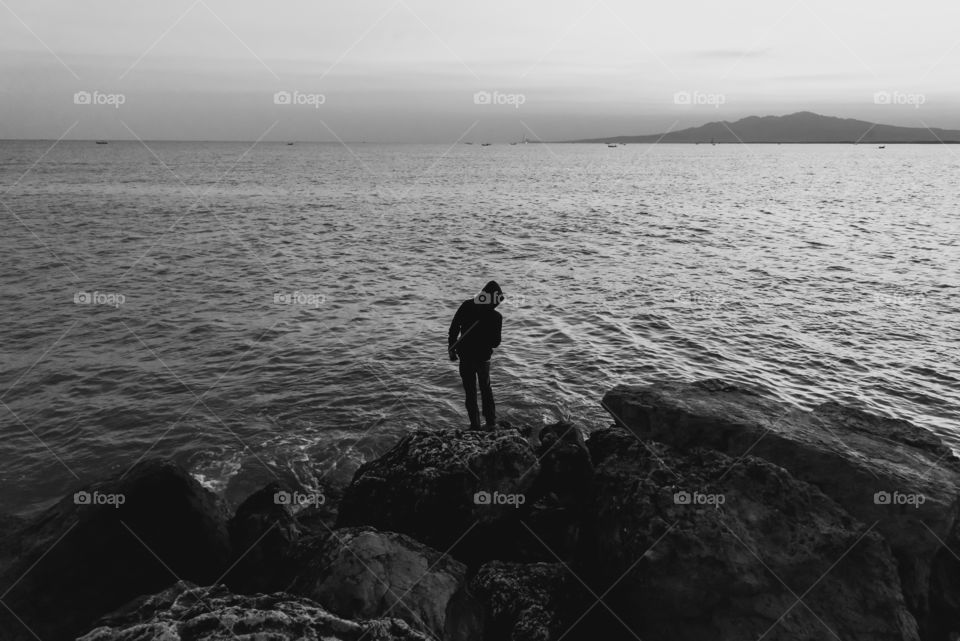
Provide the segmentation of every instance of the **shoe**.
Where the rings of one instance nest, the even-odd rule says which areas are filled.
[[[485,423],[484,428],[487,431],[494,431],[496,428],[496,421],[492,422],[489,422]]]
[[[478,431],[482,429],[481,425],[477,424],[471,424],[468,429],[471,431]]]

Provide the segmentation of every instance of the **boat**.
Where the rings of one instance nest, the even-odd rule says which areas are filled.
[[[109,144],[108,141],[100,140],[95,141],[95,143],[99,145],[104,145]]]
[[[886,147],[886,145],[881,145],[877,148],[880,149],[885,149]]]
[[[289,146],[293,146],[295,144],[292,142],[287,142],[288,147]]]
[[[492,144],[490,143],[482,143],[481,146],[489,146]]]
[[[608,144],[607,147],[610,148],[615,148],[619,145],[615,144]]]

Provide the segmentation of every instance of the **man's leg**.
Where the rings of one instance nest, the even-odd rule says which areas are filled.
[[[479,410],[477,400],[477,365],[474,363],[465,362],[462,358],[459,363],[459,371],[464,389],[465,395],[465,404],[469,419],[471,429],[476,429],[480,427]]]
[[[482,409],[486,424],[486,427],[491,429],[495,426],[496,418],[495,406],[493,396],[490,377],[490,361],[480,363],[477,369],[477,374],[482,402]]]

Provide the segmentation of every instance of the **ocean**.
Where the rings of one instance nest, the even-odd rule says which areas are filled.
[[[278,475],[314,487],[346,484],[360,463],[383,452],[407,431],[467,425],[456,364],[446,358],[446,329],[458,305],[493,278],[503,286],[503,342],[493,358],[492,377],[500,420],[529,426],[568,417],[586,432],[612,423],[599,400],[612,385],[674,378],[724,377],[761,386],[772,396],[805,408],[831,398],[908,420],[932,430],[960,451],[960,192],[957,187],[960,151],[950,146],[794,145],[421,145],[156,142],[0,141],[0,212],[3,216],[0,333],[0,512],[31,514],[84,484],[125,470],[146,456],[173,456],[232,504]]]

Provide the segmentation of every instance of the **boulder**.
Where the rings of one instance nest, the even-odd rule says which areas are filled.
[[[0,514],[0,576],[14,562],[21,552],[20,548],[21,542],[21,531],[27,525],[28,521],[21,517],[15,515],[5,514]]]
[[[847,641],[915,641],[919,638],[915,621],[906,607],[889,545],[871,526],[859,522],[813,485],[796,479],[780,467],[750,455],[739,460],[713,450],[696,448],[683,452],[662,443],[642,442],[625,430],[618,428],[593,433],[590,442],[595,468],[596,499],[575,568],[613,614],[607,630],[598,630],[598,637],[641,638],[647,641],[736,641],[759,638],[788,641],[838,638]]]
[[[212,583],[225,571],[229,555],[226,516],[221,503],[178,465],[166,460],[148,460],[138,464],[126,474],[85,487],[57,503],[19,530],[18,558],[0,575],[0,592],[7,607],[0,610],[0,637],[6,641],[41,638],[45,641],[72,640],[101,616],[140,595],[159,591],[181,578]]]
[[[593,602],[588,592],[562,563],[524,563],[493,561],[482,566],[469,583],[469,593],[480,610],[468,610],[455,606],[453,617],[467,624],[450,635],[451,641],[548,641],[562,638],[571,640],[596,638],[589,627],[590,621],[584,617]]]
[[[444,637],[448,603],[465,581],[466,569],[463,564],[403,534],[377,531],[369,526],[335,530],[312,555],[299,574],[290,591],[315,601],[336,615],[352,619],[391,617],[403,619],[414,628],[437,638]]]
[[[110,616],[98,627],[82,637],[78,641],[358,641],[426,641],[430,638],[412,630],[400,619],[378,619],[356,622],[337,617],[310,600],[282,593],[250,595],[234,595],[223,586],[198,587],[188,583],[179,582],[161,593],[140,599]]]
[[[887,418],[829,401],[808,412],[797,410],[745,385],[712,379],[695,383],[663,382],[641,386],[619,385],[607,393],[602,402],[618,423],[642,439],[650,439],[683,448],[710,447],[734,457],[752,454],[784,467],[795,477],[814,484],[858,519],[875,527],[889,542],[896,558],[907,601],[923,630],[942,625],[944,619],[960,620],[960,610],[941,610],[949,600],[935,599],[933,609],[930,602],[931,568],[935,557],[954,530],[959,506],[957,489],[960,484],[960,461],[937,436],[904,420]]]
[[[540,464],[540,472],[537,477],[536,484],[541,493],[553,493],[571,504],[581,504],[589,497],[592,468],[590,455],[579,429],[573,423],[563,421],[545,426],[539,431],[536,454]]]
[[[563,421],[543,426],[535,436],[535,451],[540,464],[540,470],[530,494],[534,499],[525,514],[523,524],[530,531],[522,532],[517,541],[519,557],[527,561],[555,562],[557,558],[571,560],[576,547],[584,511],[592,499],[592,465],[589,452],[578,428],[572,423]]]
[[[293,496],[290,487],[279,482],[273,482],[248,497],[238,508],[228,525],[232,550],[234,555],[229,571],[223,579],[232,591],[243,593],[252,593],[281,591],[288,587],[299,567],[297,561],[298,545],[303,534],[293,510],[293,505],[285,497]]]
[[[539,464],[532,448],[515,430],[490,432],[451,430],[430,431],[420,430],[408,435],[381,457],[362,465],[345,491],[339,507],[337,527],[369,525],[381,530],[406,534],[434,548],[473,564],[493,558],[516,553],[518,536],[524,531],[519,522],[529,502],[527,496],[539,472]]]

